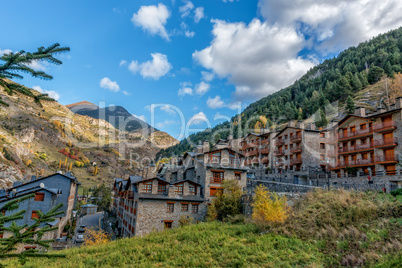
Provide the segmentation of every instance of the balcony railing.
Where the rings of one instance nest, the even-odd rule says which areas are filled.
[[[291,159],[290,162],[291,165],[298,164],[302,163],[302,158],[298,158],[296,159]]]
[[[389,162],[398,162],[399,160],[398,155],[385,155],[383,156],[377,156],[375,157],[375,161],[376,163]]]
[[[242,150],[245,150],[246,149],[255,147],[259,145],[259,142],[257,141],[253,142],[249,142],[251,143],[244,142],[242,145]]]
[[[211,183],[223,183],[221,182],[225,179],[223,178],[211,177],[210,180]]]
[[[284,155],[284,151],[282,150],[276,150],[274,154],[276,155],[274,156],[279,156]]]
[[[389,122],[385,122],[377,124],[374,125],[374,131],[378,132],[379,131],[391,129],[393,128],[396,129],[397,127],[394,121],[387,121]]]
[[[270,140],[268,138],[266,139],[265,139],[261,141],[261,145],[264,145],[269,144]]]
[[[398,145],[398,141],[396,137],[392,137],[394,138],[388,138],[376,140],[374,140],[374,145],[375,147],[388,146]]]
[[[290,153],[294,153],[295,152],[303,150],[302,149],[302,147],[301,146],[298,146],[294,147],[290,149]]]
[[[302,139],[302,138],[301,134],[297,134],[299,135],[292,136],[290,139],[291,142],[297,141]]]
[[[254,150],[246,152],[245,154],[249,156],[258,155],[258,149],[254,149]]]
[[[364,135],[368,135],[372,133],[373,132],[373,128],[369,127],[369,128],[357,130],[345,132],[346,133],[339,133],[338,137],[341,141],[341,139],[351,138]]]
[[[279,146],[283,145],[285,143],[284,139],[279,139],[277,140],[276,141],[276,145]]]
[[[267,149],[262,149],[261,152],[261,154],[269,154],[269,148],[265,148]]]
[[[369,143],[359,144],[358,144],[351,146],[343,147],[338,149],[338,153],[342,153],[358,151],[365,150],[373,150],[374,144],[375,143],[370,142]]]

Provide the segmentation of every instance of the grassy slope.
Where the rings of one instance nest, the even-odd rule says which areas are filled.
[[[382,194],[340,191],[332,192],[318,191],[310,194],[300,202],[296,203],[290,216],[285,223],[270,227],[267,234],[261,235],[259,229],[252,223],[233,224],[217,222],[201,223],[159,233],[153,233],[143,238],[133,238],[123,239],[104,245],[71,249],[63,252],[67,254],[66,260],[31,260],[26,267],[151,267],[159,266],[168,267],[257,267],[329,267],[337,266],[341,263],[356,266],[364,265],[368,267],[397,267],[402,264],[402,199]],[[17,262],[13,260],[11,263],[16,266]]]

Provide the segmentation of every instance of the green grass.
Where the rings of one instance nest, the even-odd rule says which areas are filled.
[[[155,267],[159,266],[168,267],[255,267],[259,266],[268,267],[324,267],[324,254],[313,244],[296,239],[272,234],[260,235],[255,225],[251,224],[239,224],[235,225],[217,222],[201,223],[159,233],[154,233],[142,238],[123,239],[104,245],[72,249],[64,251],[67,255],[67,259],[46,259],[30,260],[24,267]],[[11,265],[18,264],[14,260]]]

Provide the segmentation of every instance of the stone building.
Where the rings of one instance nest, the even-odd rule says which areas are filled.
[[[367,114],[365,108],[357,107],[354,115],[348,115],[341,120],[333,127],[322,132],[326,136],[327,146],[327,151],[326,155],[329,160],[329,168],[334,182],[338,183],[345,182],[344,178],[353,178],[358,177],[362,179],[362,183],[383,183],[385,189],[391,189],[402,186],[400,159],[400,153],[402,149],[402,145],[398,143],[402,138],[402,97],[400,97],[390,109],[386,110],[381,108],[371,114]]]
[[[245,157],[245,165],[249,167],[256,167],[273,168],[273,153],[274,147],[273,138],[276,133],[268,131],[268,132],[260,134],[254,133],[249,133],[242,139],[240,151]]]
[[[18,182],[14,183],[13,187],[6,189],[0,190],[0,206],[14,199],[33,193],[36,197],[20,202],[19,210],[26,210],[24,218],[16,221],[17,225],[30,225],[34,223],[34,218],[38,217],[37,210],[45,213],[58,204],[62,203],[64,205],[59,209],[64,212],[53,222],[45,223],[53,227],[58,227],[58,229],[45,235],[44,239],[55,239],[61,236],[64,227],[72,217],[72,213],[75,203],[79,183],[78,180],[69,173],[63,174],[56,173],[56,174],[41,178],[32,177],[30,181],[24,183]],[[15,211],[9,211],[5,214],[11,214]],[[9,234],[5,232],[4,237],[7,237]],[[4,226],[8,227],[9,223]]]
[[[185,154],[182,158],[174,160],[170,163],[162,165],[158,170],[157,176],[153,178],[146,178],[139,176],[130,176],[128,180],[116,179],[114,186],[114,194],[113,209],[117,216],[119,224],[119,231],[121,236],[132,236],[143,235],[155,230],[162,230],[166,228],[173,228],[179,226],[179,220],[192,218],[197,221],[204,220],[207,212],[207,207],[221,187],[223,180],[236,180],[243,190],[246,186],[247,169],[243,164],[245,156],[225,146],[218,146],[210,150],[209,142],[204,142],[193,151]]]

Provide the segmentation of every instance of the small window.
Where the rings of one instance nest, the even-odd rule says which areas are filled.
[[[44,201],[44,198],[45,194],[43,193],[35,193],[35,197],[34,201]]]
[[[241,173],[235,173],[235,179],[240,180],[241,180]]]
[[[174,203],[167,203],[167,212],[172,213],[174,212]]]
[[[323,132],[320,133],[320,138],[325,138],[325,133]]]
[[[220,189],[222,188],[216,187],[210,187],[210,196],[216,196],[217,192],[222,190]]]
[[[196,186],[192,185],[189,185],[189,194],[194,195],[198,194],[197,193],[196,190]]]
[[[152,193],[152,181],[150,182],[144,183],[143,186],[143,192],[146,193]]]
[[[177,186],[176,184],[175,191],[176,193],[180,195],[183,195],[183,184],[178,184]]]
[[[158,194],[165,194],[166,192],[166,185],[163,185],[159,184],[158,187]]]
[[[325,149],[325,143],[320,143],[320,149]]]
[[[188,211],[189,205],[187,204],[181,204],[181,211]]]
[[[172,222],[170,221],[165,221],[164,224],[164,228],[167,229],[172,229]]]
[[[198,206],[200,205],[196,204],[192,204],[192,211],[190,212],[194,213],[198,213]]]
[[[32,212],[31,219],[35,219],[33,218],[39,219],[39,216],[36,210],[33,210]]]

